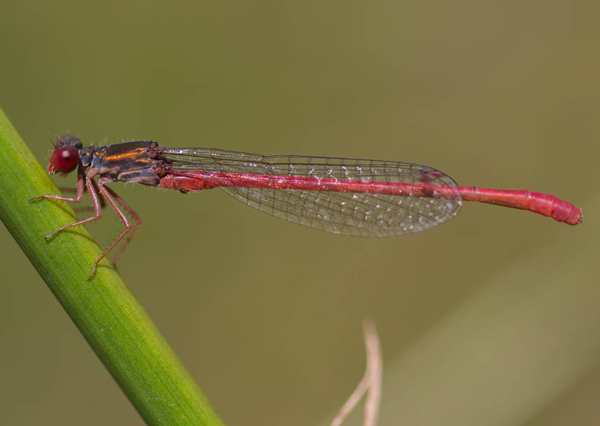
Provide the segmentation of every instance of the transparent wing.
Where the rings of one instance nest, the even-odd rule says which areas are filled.
[[[375,160],[298,156],[265,156],[254,154],[206,148],[183,148],[179,149],[165,149],[163,155],[170,160],[174,171],[200,171],[207,175],[236,176],[219,188],[238,200],[256,209],[285,220],[313,228],[344,235],[377,237],[394,236],[418,232],[445,222],[457,214],[463,203],[456,182],[445,174],[433,168],[409,163]],[[357,182],[366,183],[385,183],[389,185],[424,184],[451,189],[452,196],[437,197],[407,196],[365,192],[369,185],[362,185],[360,192],[343,192],[348,184]],[[269,176],[274,182],[280,177],[308,178],[307,181],[335,183],[335,190],[281,189],[241,186],[237,184],[241,175],[250,178],[254,176]]]

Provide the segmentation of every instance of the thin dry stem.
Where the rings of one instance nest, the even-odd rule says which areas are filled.
[[[342,423],[357,405],[361,397],[366,393],[365,408],[364,426],[375,426],[377,423],[381,398],[381,390],[383,363],[379,340],[374,322],[370,320],[365,320],[363,325],[366,350],[367,364],[365,374],[355,390],[333,420],[330,426],[340,426]]]

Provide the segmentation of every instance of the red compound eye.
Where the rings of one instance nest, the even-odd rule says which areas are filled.
[[[50,159],[49,173],[56,173],[58,172],[63,173],[69,173],[73,171],[79,164],[80,159],[79,152],[74,148],[70,146],[63,146],[55,149]]]

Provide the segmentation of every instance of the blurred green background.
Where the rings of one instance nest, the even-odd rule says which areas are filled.
[[[597,185],[600,76],[599,3],[591,1],[287,1],[167,2],[113,1],[93,2],[61,1],[4,1],[0,6],[0,105],[45,166],[54,136],[70,132],[96,144],[151,138],[166,146],[205,146],[271,154],[323,155],[391,159],[425,164],[445,171],[463,185],[550,192],[584,208],[584,225],[573,228],[530,213],[482,205],[465,205],[458,218],[434,230],[401,238],[365,239],[336,236],[289,224],[252,210],[216,191],[187,195],[133,185],[113,187],[142,215],[144,225],[120,263],[121,274],[226,422],[231,425],[326,425],[357,384],[365,368],[361,321],[369,317],[377,322],[385,361],[381,425],[588,425],[600,417],[600,301],[599,226],[600,190]],[[143,423],[4,228],[0,229],[0,365],[0,423],[8,425],[139,425]],[[104,248],[122,230],[115,214],[88,228]],[[346,424],[361,425],[361,409]],[[63,186],[74,185],[74,176],[56,182]]]

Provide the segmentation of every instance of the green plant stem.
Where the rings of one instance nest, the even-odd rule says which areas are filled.
[[[47,241],[44,236],[64,225],[74,222],[75,216],[68,203],[51,201],[28,201],[32,197],[59,192],[18,134],[1,109],[0,112],[0,218],[18,243],[88,342],[148,425],[223,425],[221,420],[145,312],[107,261],[102,261],[93,279],[87,282],[93,260],[100,255],[101,251],[82,226],[62,233]]]

